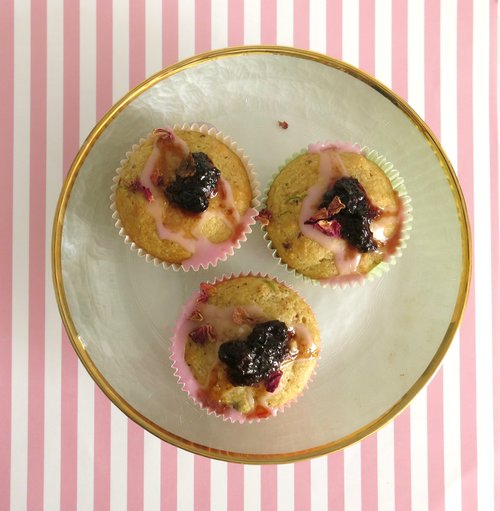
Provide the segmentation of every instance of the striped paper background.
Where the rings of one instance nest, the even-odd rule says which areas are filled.
[[[500,265],[497,94],[497,4],[496,0],[107,0],[0,0],[0,235],[0,510],[232,510],[475,510],[500,509]],[[207,50],[228,46],[264,43],[309,48],[342,59],[376,76],[408,101],[437,134],[458,173],[466,198],[473,230],[474,268],[470,298],[459,335],[431,384],[398,419],[364,441],[341,452],[307,462],[282,466],[239,466],[198,457],[163,443],[131,422],[105,398],[78,361],[62,327],[53,294],[50,263],[50,243],[53,214],[62,181],[79,146],[99,118],[120,97],[147,76],[179,60]]]

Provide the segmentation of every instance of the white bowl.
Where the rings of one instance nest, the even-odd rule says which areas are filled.
[[[92,132],[77,155],[62,190],[55,218],[53,238],[53,272],[57,299],[70,340],[92,377],[118,407],[149,431],[174,445],[215,458],[252,463],[295,461],[340,449],[366,436],[396,416],[425,385],[439,365],[460,322],[466,300],[471,269],[469,229],[464,201],[455,175],[436,138],[407,104],[373,78],[346,64],[315,53],[283,47],[247,47],[215,51],[171,66],[134,89],[110,110]],[[232,257],[215,268],[188,273],[171,271],[146,264],[128,249],[117,234],[109,209],[108,192],[114,171],[130,146],[153,128],[183,122],[208,122],[234,138],[250,157],[263,187],[286,157],[312,140],[355,140],[384,154],[400,171],[412,200],[414,220],[410,241],[397,265],[381,278],[355,289],[321,289],[290,274],[272,258],[260,229],[254,229],[244,246]],[[320,326],[322,338],[322,358],[310,388],[294,406],[270,420],[240,426],[208,415],[183,394],[170,367],[168,342],[180,307],[201,282],[220,275],[245,271],[269,273],[291,284],[312,306]],[[277,121],[288,121],[287,130],[280,128]]]

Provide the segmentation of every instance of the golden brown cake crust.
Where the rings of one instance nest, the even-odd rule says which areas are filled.
[[[158,236],[155,221],[147,211],[147,202],[143,194],[131,191],[129,185],[138,179],[153,149],[154,137],[149,137],[139,148],[132,152],[120,172],[120,181],[115,194],[116,207],[125,231],[136,244],[148,253],[166,262],[180,264],[193,254],[174,241],[162,239]],[[221,175],[230,185],[235,205],[241,216],[251,207],[253,194],[248,174],[245,166],[237,155],[221,141],[212,136],[195,131],[175,130],[175,134],[187,143],[190,152],[205,152],[220,171]],[[200,215],[187,214],[164,198],[163,223],[173,230],[187,233],[200,223]],[[231,230],[220,218],[212,217],[201,225],[201,232],[211,243],[219,243],[226,240],[233,234]],[[210,200],[208,211],[216,211],[220,206],[220,197],[216,196]]]
[[[312,345],[308,348],[300,347],[300,355],[295,359],[282,364],[283,375],[278,389],[273,393],[266,392],[263,383],[250,387],[235,387],[229,382],[224,364],[217,359],[218,348],[222,342],[237,339],[240,326],[236,324],[226,329],[216,342],[210,342],[200,345],[188,339],[185,348],[185,360],[197,381],[203,386],[210,385],[209,393],[212,399],[223,405],[230,406],[244,414],[250,414],[254,412],[255,403],[264,397],[268,408],[280,408],[303,392],[314,369],[319,352],[320,340],[319,330],[311,308],[296,292],[272,279],[256,276],[245,276],[230,279],[216,284],[214,289],[209,292],[208,304],[224,309],[241,306],[256,315],[255,308],[261,311],[259,321],[279,320],[284,322],[287,326],[302,325],[306,327],[310,335]],[[249,325],[245,332],[244,339],[251,329]]]
[[[284,167],[275,179],[268,193],[266,208],[272,213],[269,224],[265,227],[279,256],[288,266],[313,279],[328,279],[338,275],[334,254],[322,245],[302,234],[299,223],[299,215],[304,197],[309,188],[317,182],[319,173],[320,155],[316,153],[304,153],[295,158]],[[398,208],[397,196],[384,172],[374,163],[362,155],[351,152],[341,152],[340,156],[349,176],[356,178],[364,188],[373,205],[384,210],[394,211]],[[383,254],[379,252],[363,253],[357,270],[361,275],[366,273],[383,260]],[[385,229],[384,234],[389,238],[397,228],[396,217]]]

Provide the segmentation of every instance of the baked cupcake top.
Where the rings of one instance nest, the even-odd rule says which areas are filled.
[[[297,293],[286,286],[268,277],[252,276],[241,276],[231,278],[212,284],[202,284],[200,289],[186,306],[177,325],[172,348],[174,366],[180,381],[193,399],[205,408],[234,421],[241,421],[265,418],[274,414],[300,395],[307,384],[316,364],[320,344],[319,331],[311,309]]]
[[[251,206],[254,195],[246,162],[218,137],[214,136],[216,129],[201,131],[195,129],[155,129],[149,136],[133,149],[119,171],[119,179],[114,198],[120,221],[126,233],[136,245],[149,254],[165,262],[195,268],[213,263],[232,250],[244,237],[256,213]]]
[[[365,157],[357,146],[349,144],[326,144],[309,145],[308,151],[296,157],[284,166],[270,187],[264,214],[267,232],[280,258],[289,266],[305,276],[325,282],[347,282],[360,279],[381,262],[394,253],[399,243],[404,216],[401,200],[392,187],[391,182],[384,172],[377,164]]]

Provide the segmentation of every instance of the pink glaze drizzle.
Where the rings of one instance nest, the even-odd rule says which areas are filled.
[[[359,148],[346,144],[339,145],[327,143],[309,145],[308,149],[309,153],[320,153],[320,163],[317,183],[309,188],[302,204],[299,216],[299,223],[302,234],[318,243],[333,253],[335,257],[335,264],[340,275],[352,274],[357,269],[361,256],[359,252],[349,249],[348,243],[344,239],[327,236],[316,229],[311,225],[304,223],[316,212],[326,190],[337,180],[348,175],[339,153],[348,151],[359,153]]]
[[[177,243],[192,254],[189,258],[183,261],[182,265],[184,269],[215,261],[222,254],[230,253],[240,236],[250,230],[248,226],[253,218],[257,213],[255,209],[251,208],[241,217],[235,205],[231,187],[229,183],[223,178],[219,179],[219,193],[221,197],[221,207],[216,210],[207,210],[200,215],[201,221],[192,233],[194,237],[186,237],[181,232],[172,230],[163,223],[166,200],[162,189],[152,182],[151,177],[156,168],[165,169],[173,174],[183,159],[189,155],[189,149],[186,143],[171,130],[169,128],[156,130],[157,134],[153,149],[142,171],[140,178],[141,184],[151,190],[154,199],[147,204],[147,211],[154,218],[159,238]],[[201,235],[199,227],[201,223],[215,216],[219,218],[233,231],[233,235],[221,243],[212,243]],[[159,146],[159,142],[171,143],[175,150],[169,151],[162,151]]]
[[[238,325],[233,322],[233,314],[237,307],[221,307],[199,302],[200,293],[196,292],[186,304],[182,311],[180,319],[177,324],[173,337],[171,358],[174,362],[173,366],[184,388],[193,399],[203,393],[204,386],[196,380],[185,360],[184,355],[185,345],[192,330],[207,323],[211,324],[215,332],[216,338],[215,342],[217,346],[216,353],[219,345],[229,340],[246,338],[254,326],[248,324]],[[310,332],[306,326],[300,323],[291,325],[295,332],[294,339],[302,346],[308,348],[311,353],[316,352],[318,348],[314,343]],[[234,422],[242,423],[248,420],[247,416],[231,407],[227,406],[217,412]],[[261,308],[255,305],[247,305],[243,307],[248,314],[258,322],[268,320]],[[268,410],[270,415],[276,415],[279,410],[269,407],[265,394],[257,400],[257,405]],[[198,310],[203,316],[203,321],[195,321],[188,319],[194,310]],[[294,362],[302,362],[302,358],[298,357],[289,361],[285,361],[284,365]],[[208,373],[220,362],[215,357]],[[275,392],[280,392],[281,382]]]
[[[339,275],[326,279],[321,279],[325,282],[349,283],[362,279],[362,275],[356,273],[361,257],[361,253],[351,247],[344,239],[327,236],[312,226],[304,223],[316,212],[326,190],[338,179],[348,175],[339,154],[343,152],[350,152],[362,154],[358,146],[343,142],[337,143],[324,142],[308,145],[308,153],[320,154],[320,164],[317,182],[309,189],[303,201],[299,217],[299,223],[301,231],[306,237],[315,241],[333,253],[335,258],[335,262]],[[375,239],[382,242],[389,241],[384,232],[385,228],[397,218],[402,223],[402,208],[400,207],[394,211],[384,210],[381,216],[372,222],[370,228]],[[391,254],[386,254],[385,259]]]

